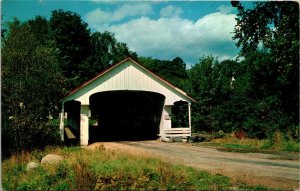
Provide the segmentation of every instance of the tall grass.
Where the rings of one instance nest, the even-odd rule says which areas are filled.
[[[3,179],[3,188],[9,190],[223,190],[231,186],[230,178],[220,175],[213,175],[206,172],[196,170],[192,168],[179,165],[173,165],[167,162],[162,161],[156,158],[143,156],[135,156],[114,151],[107,150],[102,147],[92,151],[78,148],[79,147],[72,147],[68,148],[47,148],[46,151],[27,153],[23,153],[23,156],[13,156],[9,159],[3,161],[2,169]],[[55,153],[64,156],[65,160],[61,163],[41,166],[28,172],[26,170],[26,164],[33,160],[37,161],[41,159],[40,155],[44,155],[47,153]]]
[[[239,139],[233,136],[227,136],[223,138],[220,138],[211,140],[211,143],[215,143],[217,145],[222,146],[226,148],[233,149],[252,149],[256,150],[258,149],[274,151],[286,151],[299,152],[300,150],[300,144],[296,141],[291,138],[287,135],[277,132],[276,132],[272,138],[273,139],[268,139],[258,140],[260,139],[247,138]]]

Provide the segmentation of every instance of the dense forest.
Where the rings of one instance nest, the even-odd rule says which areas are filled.
[[[237,41],[237,45],[240,49],[239,60],[227,60],[219,61],[212,55],[199,55],[199,61],[187,69],[186,64],[180,57],[169,60],[161,60],[153,58],[140,56],[129,49],[125,43],[118,42],[112,33],[106,31],[100,32],[91,32],[87,25],[78,14],[69,11],[57,10],[53,11],[49,20],[40,16],[22,23],[16,19],[6,26],[7,30],[2,30],[2,69],[1,73],[2,81],[2,146],[9,152],[41,146],[47,142],[55,142],[53,133],[48,123],[48,115],[58,116],[59,102],[65,93],[117,62],[127,57],[132,58],[185,91],[198,101],[192,105],[192,124],[193,132],[203,131],[210,132],[245,132],[247,137],[274,139],[275,132],[281,132],[290,139],[298,140],[299,132],[299,99],[299,5],[295,2],[257,2],[253,9],[246,9],[237,1],[232,1],[232,5],[238,11],[233,39]]]

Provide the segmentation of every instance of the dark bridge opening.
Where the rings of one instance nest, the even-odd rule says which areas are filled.
[[[91,124],[89,136],[90,138],[90,142],[101,141],[114,141],[137,140],[149,140],[157,139],[157,135],[159,132],[159,127],[161,119],[162,110],[164,105],[165,97],[158,93],[142,91],[110,91],[106,92],[102,92],[94,94],[90,97],[91,121],[95,124]]]

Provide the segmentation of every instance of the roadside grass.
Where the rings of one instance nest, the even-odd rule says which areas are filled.
[[[293,140],[287,139],[280,137],[276,139],[272,143],[270,140],[266,139],[261,140],[257,139],[247,138],[239,139],[233,136],[224,136],[226,137],[213,139],[208,142],[205,142],[193,143],[194,145],[207,146],[217,147],[218,149],[231,152],[254,152],[271,153],[280,151],[299,152],[300,150],[300,144]]]
[[[64,147],[60,148],[56,147],[48,147],[45,151],[24,152],[19,155],[14,155],[10,158],[2,161],[2,181],[4,190],[226,190],[232,186],[230,178],[222,175],[215,175],[189,167],[178,165],[173,165],[156,158],[147,157],[142,155],[138,156],[107,150],[103,147],[99,147],[95,150],[88,150],[77,147]],[[65,160],[57,164],[41,165],[37,168],[26,172],[26,164],[30,161],[40,161],[41,157],[49,153],[58,154],[64,156]]]

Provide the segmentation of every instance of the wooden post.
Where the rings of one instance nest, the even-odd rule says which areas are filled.
[[[60,131],[61,141],[64,141],[64,101],[62,104],[62,109],[60,115],[60,127],[59,125]]]
[[[88,145],[89,135],[89,120],[86,114],[81,114],[80,117],[80,145],[82,146],[86,146]]]
[[[191,103],[188,103],[188,110],[189,124],[189,128],[191,131]]]

